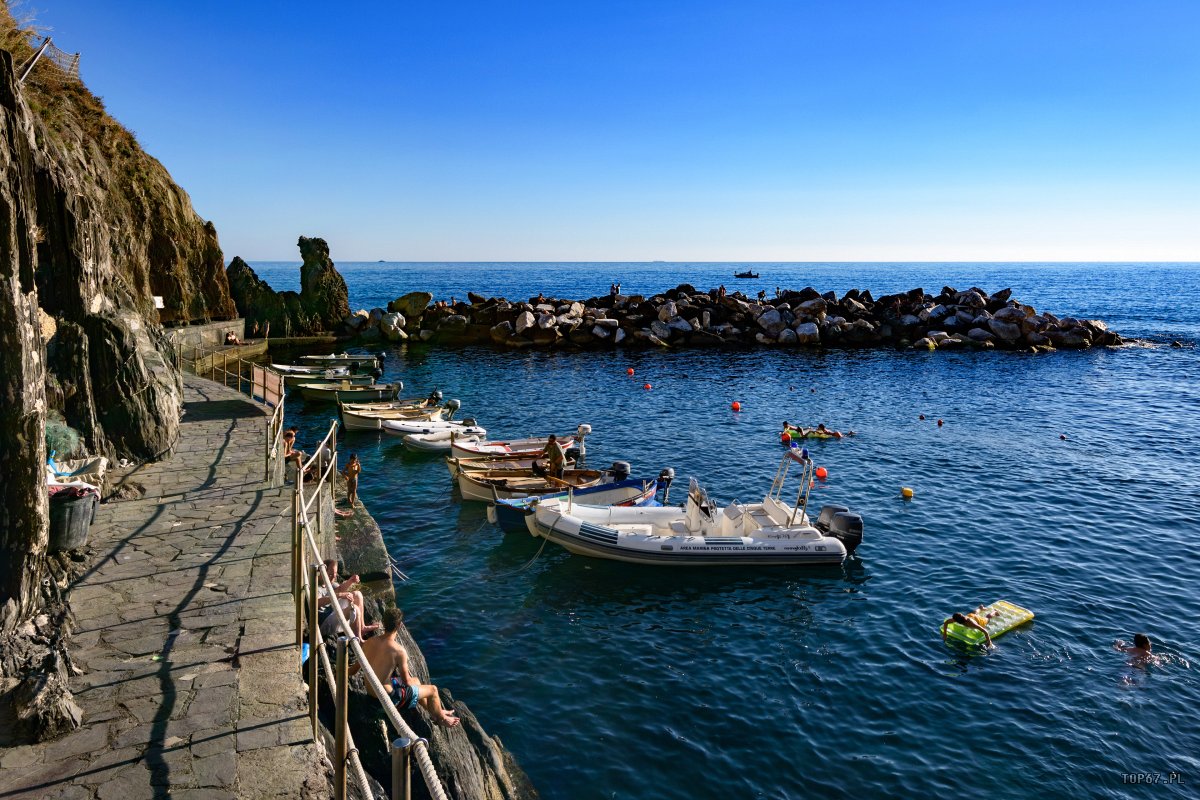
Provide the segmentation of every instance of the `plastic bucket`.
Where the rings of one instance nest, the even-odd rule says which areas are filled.
[[[49,538],[48,549],[53,552],[77,549],[86,545],[91,523],[94,521],[95,513],[99,500],[98,496],[90,494],[81,498],[58,500],[51,496],[49,507]]]

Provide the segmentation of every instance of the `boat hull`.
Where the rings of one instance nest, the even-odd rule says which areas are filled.
[[[548,539],[578,555],[647,565],[682,566],[825,566],[842,564],[848,553],[840,541],[807,527],[793,532],[765,531],[763,536],[720,537],[683,534],[663,535],[632,529],[628,524],[611,527],[541,505],[524,518],[528,531],[533,535]],[[622,509],[624,516],[658,524],[680,516],[679,508]],[[583,510],[602,511],[590,506],[583,506]]]
[[[419,420],[430,421],[439,420],[445,412],[443,408],[427,409],[394,409],[385,411],[365,412],[350,411],[343,407],[341,416],[344,429],[358,431],[378,431],[382,429],[382,423],[386,420]]]
[[[464,500],[492,503],[496,499],[515,499],[550,494],[561,487],[548,480],[540,479],[530,475],[515,476],[511,479],[503,477],[492,477],[490,472],[476,473],[460,470],[455,478],[461,495]],[[576,488],[584,488],[601,484],[609,477],[596,471],[576,471],[569,479],[576,483]]]
[[[592,505],[640,506],[655,506],[659,485],[657,480],[630,479],[616,483],[584,488],[573,493],[576,502]],[[567,499],[566,492],[551,495],[505,500],[493,504],[497,523],[506,533],[521,533],[528,532],[525,518],[534,502],[550,499]]]
[[[536,454],[542,452],[547,442],[547,438],[534,438],[503,441],[491,441],[472,443],[456,443],[451,452],[451,456],[470,459],[491,456],[498,456],[522,454]],[[557,439],[565,451],[575,445],[575,440],[573,436],[562,436]]]
[[[302,396],[307,400],[330,402],[354,400],[352,401],[374,400],[379,401],[392,399],[398,394],[399,388],[395,385],[371,386],[353,386],[334,385],[326,386],[306,383],[299,387]]]

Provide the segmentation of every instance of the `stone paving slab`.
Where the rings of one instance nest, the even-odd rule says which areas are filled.
[[[305,687],[299,672],[299,653],[293,642],[293,608],[290,590],[291,489],[271,487],[263,481],[266,417],[262,409],[236,392],[200,378],[185,376],[185,414],[175,455],[166,461],[140,466],[117,478],[145,488],[142,498],[101,504],[90,535],[96,559],[70,592],[76,625],[70,655],[83,672],[70,683],[85,717],[82,728],[55,741],[0,750],[0,799],[135,800],[142,798],[329,798],[330,784],[322,751],[311,740]]]

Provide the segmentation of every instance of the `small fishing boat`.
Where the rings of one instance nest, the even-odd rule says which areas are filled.
[[[375,382],[375,377],[369,374],[357,374],[341,373],[337,370],[328,370],[324,373],[312,374],[290,374],[284,376],[284,385],[289,388],[297,388],[303,384],[340,384],[345,381],[352,385],[369,385]]]
[[[401,401],[359,404],[339,402],[339,411],[344,429],[349,430],[368,430],[377,431],[382,428],[382,422],[386,420],[416,420],[425,422],[440,421],[448,411],[450,419],[461,405],[457,399],[451,399],[445,406],[427,405],[425,400],[405,402]]]
[[[376,362],[384,360],[384,355],[367,353],[361,354],[354,354],[342,353],[340,354],[314,355],[301,356],[300,360],[306,364],[323,367],[342,366],[356,366],[360,368],[366,368],[375,366]]]
[[[386,401],[340,403],[340,409],[357,412],[366,411],[376,411],[410,409],[427,409],[435,407],[441,403],[442,397],[441,391],[427,398],[402,398]],[[457,399],[452,401],[452,403],[458,403]]]
[[[553,499],[567,499],[573,503],[583,503],[595,506],[653,506],[658,504],[657,497],[660,481],[635,478],[630,479],[563,492],[532,497],[495,500],[488,508],[488,519],[497,523],[507,533],[528,532],[525,517],[530,514],[537,503]]]
[[[548,441],[548,437],[531,437],[522,439],[485,441],[473,443],[455,443],[451,451],[452,456],[464,458],[475,458],[487,456],[524,453],[538,453],[544,449]],[[581,453],[585,452],[585,438],[593,431],[589,424],[580,424],[575,433],[556,437],[559,444],[566,450],[578,447]]]
[[[741,279],[756,279],[761,278],[759,274],[749,270],[742,272],[734,272],[734,278]]]
[[[348,375],[353,374],[354,368],[347,366],[307,365],[288,365],[271,363],[270,368],[286,376],[318,376],[331,374]]]
[[[525,520],[530,534],[555,542],[576,554],[640,564],[695,566],[840,564],[862,541],[862,518],[842,506],[826,505],[813,525],[805,512],[814,469],[806,451],[789,450],[782,460],[771,487],[762,502],[745,505],[735,502],[719,509],[693,479],[690,485],[687,501],[683,507],[605,507],[576,503],[560,498],[537,503]],[[802,463],[800,491],[794,506],[780,499],[791,460]]]
[[[565,469],[562,479],[547,476],[543,470],[527,469],[506,469],[475,471],[458,470],[457,483],[462,499],[484,502],[493,502],[498,499],[508,499],[555,493],[569,488],[578,489],[614,481],[612,473],[598,470],[586,469]]]
[[[343,381],[339,383],[305,383],[297,386],[306,400],[336,402],[350,399],[357,400],[387,400],[394,399],[402,388],[402,384],[377,384],[359,385],[353,384],[348,381]]]
[[[539,453],[516,453],[473,458],[464,458],[451,455],[447,456],[446,461],[448,470],[452,479],[456,479],[459,469],[479,472],[484,471],[502,469],[532,469],[534,464],[539,461],[545,463],[545,458]],[[575,460],[567,457],[565,464],[567,468],[575,466]],[[463,437],[455,435],[454,440],[458,441]]]
[[[442,453],[449,452],[452,438],[483,439],[486,435],[486,430],[477,426],[467,426],[460,429],[452,430],[436,430],[429,433],[403,435],[402,440],[406,447],[417,451]]]

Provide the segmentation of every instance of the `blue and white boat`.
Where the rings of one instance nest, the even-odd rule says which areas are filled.
[[[657,496],[660,484],[657,479],[630,478],[622,481],[577,489],[570,493],[572,501],[598,506],[659,506]],[[527,532],[526,515],[531,513],[536,503],[551,500],[568,501],[568,492],[561,492],[541,496],[504,499],[498,499],[488,508],[488,518],[495,521],[506,533]]]

